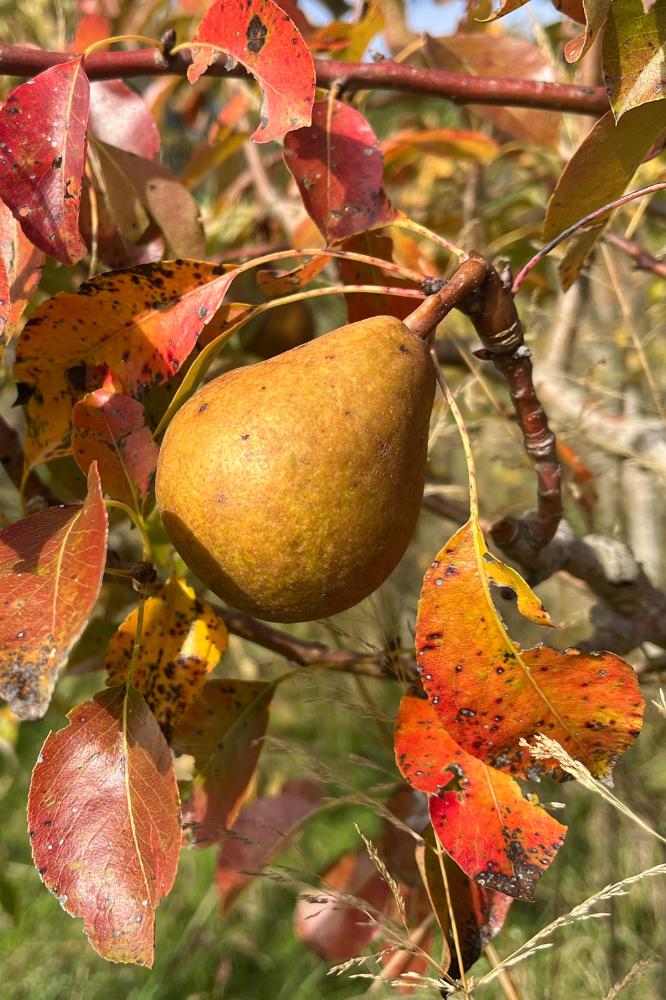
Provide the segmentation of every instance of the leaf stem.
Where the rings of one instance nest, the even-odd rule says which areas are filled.
[[[151,564],[153,560],[152,544],[146,530],[144,522],[141,516],[128,505],[119,500],[107,499],[106,502],[107,507],[114,508],[121,510],[128,516],[138,530],[142,538],[143,552],[143,560]]]
[[[90,44],[82,53],[84,60],[93,53],[108,46],[126,41],[133,41],[145,44],[152,47],[160,48],[160,42],[156,39],[141,35],[131,34],[120,34],[122,35],[112,36],[99,40]]]

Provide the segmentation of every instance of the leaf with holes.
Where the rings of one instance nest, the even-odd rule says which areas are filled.
[[[9,343],[25,308],[31,296],[39,284],[44,256],[26,237],[18,223],[4,203],[0,202],[0,347]]]
[[[215,668],[227,646],[228,636],[226,626],[212,606],[197,597],[193,589],[182,579],[173,577],[145,601],[141,646],[133,667],[130,683],[145,699],[168,739],[175,725],[199,695],[209,672]],[[127,680],[136,636],[138,612],[135,608],[123,622],[109,644],[106,663],[108,685],[116,685]]]
[[[187,78],[194,84],[222,50],[233,62],[238,61],[258,80],[262,89],[262,101],[260,111],[260,125],[250,138],[257,142],[269,142],[310,123],[315,89],[314,65],[308,48],[290,17],[272,0],[214,0],[199,25],[192,41],[199,43],[193,50],[193,59]]]
[[[40,305],[18,338],[14,378],[23,388],[27,425],[26,460],[29,468],[68,452],[70,444],[72,406],[87,393],[100,388],[110,371],[119,389],[128,396],[141,396],[150,385],[163,383],[177,372],[194,347],[199,334],[219,307],[235,272],[222,265],[185,260],[144,265],[130,270],[104,273],[81,285],[77,293],[62,292]]]
[[[90,88],[90,129],[97,139],[104,143],[148,160],[154,160],[160,153],[160,135],[156,122],[141,95],[119,80],[92,82]]]
[[[0,196],[10,209],[31,242],[40,249],[66,264],[74,264],[88,252],[77,228],[85,160],[89,105],[89,83],[79,58],[53,66],[12,91],[0,110]]]
[[[84,919],[84,927],[94,949],[111,961],[152,966],[154,947],[154,911],[163,897],[169,893],[175,878],[181,841],[178,792],[171,753],[156,721],[142,697],[135,691],[124,686],[100,693],[68,714],[69,726],[48,736],[33,772],[28,805],[28,822],[34,862],[45,884],[68,914]]]
[[[487,765],[462,749],[445,730],[434,706],[424,699],[406,695],[402,700],[396,721],[395,742],[396,760],[403,776],[415,788],[429,795],[429,808],[432,825],[443,848],[468,876],[483,886],[517,898],[532,899],[537,881],[552,862],[564,839],[566,829],[541,808],[523,798],[518,784],[513,778]]]
[[[291,134],[285,138],[284,159],[297,184],[306,209],[329,244],[387,223],[399,216],[390,203],[382,187],[384,165],[383,156],[376,135],[362,114],[348,104],[327,100],[317,102],[313,109],[312,125]]]
[[[58,672],[88,622],[99,593],[106,558],[107,518],[97,468],[92,464],[88,474],[88,493],[84,504],[48,508],[10,526],[0,533],[0,694],[19,718],[30,719],[41,718],[48,708]]]
[[[177,752],[193,755],[196,767],[192,796],[185,809],[184,820],[193,830],[194,846],[206,846],[220,839],[226,828],[232,826],[255,773],[267,728],[274,685],[265,682],[230,679],[214,679],[206,682],[198,698],[177,723],[172,743]]]
[[[666,112],[666,102],[645,104],[628,112],[616,124],[611,111],[596,122],[563,170],[548,204],[542,234],[544,241],[548,241],[595,210],[620,197],[628,186],[636,170],[664,128]],[[560,266],[560,278],[565,289],[571,286],[590,251],[599,238],[610,217],[609,212],[584,228],[569,242],[566,255]]]
[[[115,391],[108,378],[103,387],[85,396],[73,408],[72,448],[74,457],[81,470],[86,474],[93,461],[97,462],[103,490],[109,496],[139,510],[152,485],[159,449],[145,423],[143,405],[136,400]]]
[[[481,886],[467,876],[457,864],[445,853],[437,853],[434,832],[430,826],[424,834],[422,843],[416,846],[416,858],[422,881],[433,911],[448,945],[450,956],[448,974],[454,978],[460,978],[459,962],[442,871],[442,865],[445,870],[464,971],[468,971],[481,956],[484,949],[502,928],[512,902],[512,897]]]
[[[608,24],[603,39],[603,58],[604,76],[615,116],[618,120],[629,110],[649,102],[662,101],[662,123],[666,125],[666,8],[662,2],[646,13],[640,0],[612,0]]]
[[[416,646],[418,668],[424,687],[446,732],[467,752],[497,768],[522,776],[535,776],[541,771],[561,779],[565,777],[555,759],[536,769],[520,740],[531,741],[538,732],[550,736],[599,778],[608,778],[618,757],[629,748],[640,731],[644,704],[633,668],[613,653],[590,654],[573,649],[565,651],[539,646],[524,651],[511,640],[492,599],[490,584],[511,588],[516,593],[519,613],[534,623],[547,624],[549,619],[537,597],[515,571],[504,565],[489,553],[477,522],[470,520],[445,544],[425,574],[417,613]]]
[[[292,839],[307,820],[319,812],[323,795],[323,788],[313,781],[298,779],[285,782],[278,794],[258,799],[242,809],[231,831],[224,835],[218,862],[216,879],[224,915],[228,912],[239,894],[248,884],[258,868],[269,863],[288,847]]]

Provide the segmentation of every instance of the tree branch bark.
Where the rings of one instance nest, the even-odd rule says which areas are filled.
[[[399,91],[443,98],[458,104],[475,104],[532,108],[597,116],[603,115],[609,107],[607,94],[603,88],[560,84],[537,80],[524,80],[482,77],[411,66],[387,60],[376,63],[354,63],[315,59],[317,86],[329,88],[334,85],[349,92],[363,89]],[[166,56],[158,49],[144,49],[136,51],[93,52],[85,61],[86,72],[91,80],[171,75],[185,76],[191,61],[190,52],[182,51],[173,56]],[[0,74],[11,76],[33,76],[55,64],[71,60],[73,54],[0,44]],[[240,65],[230,71],[225,68],[226,59],[218,58],[207,71],[209,76],[230,77],[247,77],[246,72]]]

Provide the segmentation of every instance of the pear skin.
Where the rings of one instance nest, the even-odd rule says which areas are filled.
[[[354,606],[380,586],[400,560],[410,540],[419,512],[425,477],[429,421],[435,387],[434,370],[426,344],[397,319],[381,315],[342,327],[277,357],[230,372],[203,386],[178,412],[167,429],[160,452],[155,491],[163,522],[172,542],[193,573],[229,604],[268,621],[299,622],[326,617]]]

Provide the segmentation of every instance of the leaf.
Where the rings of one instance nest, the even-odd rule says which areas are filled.
[[[88,472],[88,493],[84,504],[48,508],[12,525],[0,533],[0,693],[15,714],[24,719],[42,718],[48,708],[58,672],[91,616],[100,589],[106,556],[107,520],[97,468],[93,465]]]
[[[30,397],[25,409],[27,424],[25,448],[29,468],[68,452],[72,406],[87,393],[99,389],[110,371],[124,394],[139,397],[152,383],[160,384],[176,373],[193,349],[200,332],[217,310],[236,272],[219,265],[183,260],[143,265],[128,271],[108,272],[83,283],[76,293],[62,292],[40,305],[24,328],[18,340],[14,376]]]
[[[0,196],[10,209],[28,238],[35,246],[65,264],[74,264],[88,252],[77,229],[85,158],[89,103],[89,84],[80,57],[51,67],[12,91],[0,111]]]
[[[532,778],[542,772],[562,780],[564,776],[555,759],[539,770],[532,765],[528,750],[520,746],[521,739],[531,742],[537,733],[544,733],[562,745],[576,759],[584,763],[597,778],[608,778],[616,759],[631,746],[641,727],[643,704],[634,669],[613,653],[588,654],[574,649],[563,651],[541,646],[523,651],[508,635],[491,597],[490,582],[516,591],[520,613],[533,622],[544,624],[549,620],[539,600],[515,571],[504,565],[489,554],[478,524],[470,520],[445,544],[425,574],[417,615],[416,644],[418,669],[424,687],[446,732],[466,751],[496,768]]]
[[[613,0],[610,9],[609,20],[603,39],[603,59],[604,77],[609,93],[612,108],[617,121],[631,109],[647,103],[663,100],[666,96],[666,4],[658,2],[651,11],[645,14],[641,0]],[[662,125],[666,120],[666,105],[662,104]]]
[[[441,69],[495,78],[508,77],[518,79],[554,81],[556,78],[552,63],[540,48],[524,39],[506,35],[497,28],[492,35],[477,32],[461,33],[449,37],[426,40],[426,51],[433,66]],[[470,105],[471,110],[484,119],[493,123],[506,135],[536,145],[558,147],[561,116],[551,112],[532,109]]]
[[[208,674],[218,663],[228,644],[228,633],[225,625],[212,606],[197,597],[193,588],[180,578],[172,577],[145,601],[140,647],[130,678],[129,673],[137,629],[138,609],[133,610],[121,625],[109,644],[106,660],[107,684],[111,686],[127,681],[141,694],[158,721],[167,738],[171,736],[174,726],[198,697]]]
[[[348,320],[351,324],[371,316],[388,315],[403,319],[414,310],[414,300],[386,294],[368,293],[354,293],[346,296]],[[416,282],[398,277],[394,274],[386,274],[377,266],[349,259],[341,259],[339,263],[340,273],[345,284],[370,284],[406,288],[419,288]],[[393,261],[393,243],[391,238],[374,231],[369,231],[346,240],[341,247],[346,250],[365,254],[389,261]]]
[[[172,759],[165,739],[141,695],[125,686],[101,692],[68,713],[69,726],[47,737],[33,772],[28,805],[28,823],[34,862],[43,881],[67,913],[84,919],[84,928],[94,949],[111,961],[152,966],[154,949],[154,912],[161,899],[169,893],[175,879],[180,847],[179,799]]]
[[[39,284],[44,257],[42,253],[30,243],[7,207],[0,201],[0,346],[5,346],[9,343],[27,304]]]
[[[211,44],[193,49],[193,60],[188,72],[188,80],[194,84],[214,60],[221,49],[241,64],[260,82],[262,90],[259,126],[250,138],[257,142],[266,142],[280,138],[290,131],[310,124],[315,85],[314,64],[306,45],[290,17],[272,0],[214,0],[202,19],[192,41]]]
[[[158,156],[160,148],[160,134],[156,123],[147,105],[141,96],[120,80],[94,81],[90,87],[90,129],[98,139],[104,143],[152,161]]]
[[[576,37],[568,41],[564,47],[564,53],[566,60],[570,63],[574,63],[588,52],[605,24],[611,7],[611,0],[581,0],[585,16],[585,27]]]
[[[71,47],[71,52],[82,53],[90,45],[111,35],[111,24],[108,18],[96,12],[83,13],[77,23]]]
[[[226,679],[207,680],[200,694],[177,724],[172,742],[176,752],[190,754],[195,758],[196,772],[192,797],[185,810],[185,823],[194,829],[194,846],[207,846],[217,841],[234,822],[255,773],[268,723],[274,684],[257,681]]]
[[[646,104],[623,115],[617,126],[610,111],[598,120],[564,168],[548,204],[542,235],[544,241],[548,241],[593,211],[620,197],[628,186],[635,172],[656,138],[663,129],[666,102]],[[609,213],[596,220],[578,234],[569,244],[566,256],[560,266],[561,282],[566,290],[573,282],[591,249],[597,241],[610,217]]]
[[[315,256],[294,268],[285,271],[276,269],[263,268],[256,272],[256,282],[269,299],[291,294],[305,287],[315,279],[330,262],[331,258],[323,254]]]
[[[421,877],[434,913],[447,942],[450,954],[449,975],[454,978],[460,978],[460,971],[441,867],[444,866],[459,941],[464,971],[468,971],[481,956],[484,949],[502,928],[512,901],[511,897],[481,886],[467,876],[447,854],[441,854],[441,862],[435,846],[434,832],[431,826],[424,835],[423,842],[416,847],[416,857]]]
[[[138,510],[152,487],[159,449],[145,423],[143,405],[130,397],[114,391],[108,380],[102,388],[86,395],[73,408],[72,451],[78,466],[86,474],[93,461],[97,462],[103,491],[112,498],[119,500]]]
[[[383,157],[376,135],[362,114],[349,105],[335,100],[318,101],[313,108],[312,126],[290,134],[285,138],[284,159],[297,184],[306,209],[329,244],[387,223],[399,216],[382,189]]]
[[[419,130],[400,130],[382,142],[382,148],[387,166],[417,159],[424,153],[449,157],[469,159],[475,162],[488,163],[498,155],[500,147],[491,137],[479,131],[442,128]]]
[[[493,11],[489,20],[499,19],[500,18],[519,9],[526,4],[529,0],[500,0],[500,7],[495,11]]]
[[[401,702],[396,722],[395,743],[396,760],[403,776],[415,788],[430,795],[429,808],[432,825],[443,848],[468,876],[483,886],[517,898],[532,899],[537,880],[549,866],[563,841],[566,829],[541,808],[524,799],[516,781],[464,751],[445,730],[434,706],[424,699],[406,695]],[[455,789],[446,790],[454,781]]]
[[[228,912],[239,894],[251,880],[259,867],[267,864],[285,850],[293,837],[307,820],[317,812],[321,804],[323,790],[320,785],[312,781],[300,779],[285,782],[278,794],[258,799],[242,809],[231,832],[225,834],[219,855],[216,878],[221,900],[223,915]]]
[[[295,909],[294,920],[296,933],[303,943],[327,962],[344,962],[358,955],[380,933],[381,925],[369,918],[368,913],[345,900],[344,896],[350,896],[367,903],[370,913],[383,912],[393,898],[388,885],[369,856],[366,849],[362,848],[343,854],[322,876],[323,888],[308,896],[299,898]]]
[[[204,255],[205,241],[197,203],[185,186],[160,164],[96,141],[95,147],[99,154],[105,192],[112,215],[120,217],[119,226],[130,241],[137,242],[145,231],[149,219],[153,220],[162,232],[172,253],[176,256],[199,258]]]
[[[554,7],[564,15],[581,24],[585,24],[586,18],[582,0],[551,0]]]

